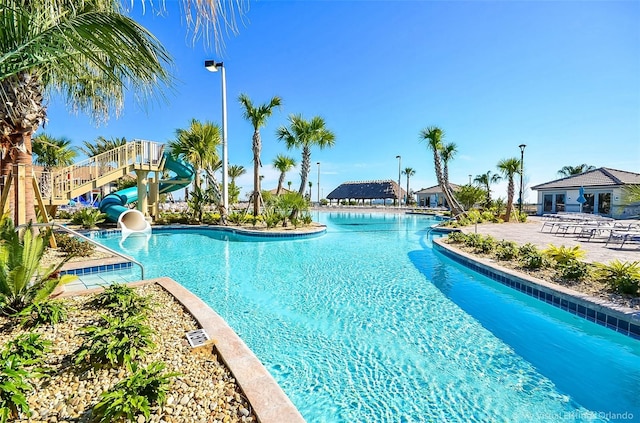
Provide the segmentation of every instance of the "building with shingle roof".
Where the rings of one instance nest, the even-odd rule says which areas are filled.
[[[622,206],[622,191],[624,186],[631,185],[640,185],[640,173],[602,167],[587,172],[558,179],[531,187],[531,189],[537,191],[537,204],[538,214],[564,212],[577,212],[590,213],[617,218],[629,218],[640,214],[640,204]]]
[[[423,207],[429,207],[433,208],[438,207],[443,207],[448,208],[447,202],[440,186],[436,185],[431,187],[425,188],[415,192],[415,194],[417,197],[417,202],[418,206]],[[450,183],[449,185],[454,192],[458,190],[460,186],[456,184]]]
[[[386,204],[386,199],[393,199],[404,198],[406,191],[399,187],[396,181],[390,180],[373,180],[371,181],[351,181],[343,183],[328,194],[326,198],[331,202],[336,199],[339,203],[342,200],[348,201],[353,200],[360,202],[364,205],[366,200],[382,200]]]

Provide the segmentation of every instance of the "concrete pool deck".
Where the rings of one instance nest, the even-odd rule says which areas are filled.
[[[547,228],[543,233],[541,230],[544,222],[541,217],[531,215],[525,223],[512,222],[506,223],[485,223],[467,226],[460,228],[464,233],[472,233],[476,232],[485,235],[490,235],[499,240],[509,240],[520,244],[531,243],[541,249],[547,248],[551,244],[558,246],[564,245],[570,247],[578,245],[586,252],[585,261],[592,262],[607,263],[616,259],[623,261],[640,261],[640,243],[626,243],[623,248],[619,248],[620,244],[611,243],[605,247],[608,235],[597,236],[588,241],[578,238],[578,234],[569,233],[565,235],[561,234],[550,233]],[[640,223],[639,221],[625,221],[619,222],[630,223]]]

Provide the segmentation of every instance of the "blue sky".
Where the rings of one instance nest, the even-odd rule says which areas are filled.
[[[398,178],[398,154],[403,168],[410,167],[417,172],[410,180],[413,191],[436,184],[432,155],[419,139],[420,130],[433,124],[445,130],[445,141],[457,143],[458,153],[450,164],[450,181],[461,184],[495,167],[500,158],[520,157],[519,144],[525,144],[525,186],[531,186],[557,178],[557,171],[565,165],[590,164],[640,173],[640,2],[590,1],[453,1],[258,1],[251,3],[237,34],[226,36],[224,51],[216,52],[214,47],[192,42],[176,2],[167,0],[167,10],[161,17],[148,10],[142,15],[137,8],[130,13],[160,39],[174,57],[177,83],[167,102],[158,102],[145,110],[130,101],[121,116],[97,128],[86,115],[74,115],[58,98],[50,98],[46,134],[69,137],[78,146],[99,136],[137,138],[166,142],[173,139],[176,128],[187,128],[192,118],[221,123],[221,75],[205,70],[203,60],[213,58],[225,63],[227,79],[229,162],[247,167],[248,173],[237,181],[244,193],[252,189],[251,125],[243,119],[237,95],[244,92],[256,103],[267,102],[274,94],[283,98],[283,106],[262,130],[263,189],[276,187],[278,174],[269,164],[277,154],[285,153],[300,161],[299,150],[288,151],[275,137],[276,127],[285,124],[290,113],[301,113],[305,118],[321,115],[337,137],[333,149],[312,149],[313,200],[317,200],[317,165],[320,161],[320,185],[322,198],[344,181]],[[296,189],[300,181],[297,168],[286,176]],[[494,189],[494,196],[506,197],[506,183]],[[525,201],[536,201],[533,193],[527,190]]]

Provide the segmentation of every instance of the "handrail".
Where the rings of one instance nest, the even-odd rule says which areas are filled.
[[[25,228],[29,226],[34,227],[46,227],[50,226],[59,228],[63,230],[81,238],[92,244],[97,246],[109,252],[133,263],[139,266],[141,270],[141,279],[144,280],[144,268],[143,264],[133,258],[103,245],[85,236],[78,232],[60,224],[53,222],[45,223],[26,224],[20,225],[16,227],[16,231],[22,228]]]
[[[95,184],[102,184],[123,176],[122,171],[136,165],[144,165],[155,166],[160,163],[163,156],[162,152],[163,146],[157,142],[136,139],[125,144],[65,167],[48,172],[38,172],[41,180],[41,189],[47,193],[43,196],[53,200],[68,200],[73,193],[78,190],[86,192],[90,191],[91,187],[96,188]]]

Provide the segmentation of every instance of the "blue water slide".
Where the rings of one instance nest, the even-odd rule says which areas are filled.
[[[184,188],[192,182],[195,174],[193,167],[189,164],[181,160],[172,158],[167,152],[164,153],[165,165],[165,169],[173,172],[177,175],[169,180],[160,181],[159,188],[159,194],[167,193]],[[126,205],[138,200],[138,191],[136,186],[127,188],[109,194],[104,197],[99,206],[100,211],[107,215],[107,220],[113,222],[117,222],[122,213],[131,210]]]

